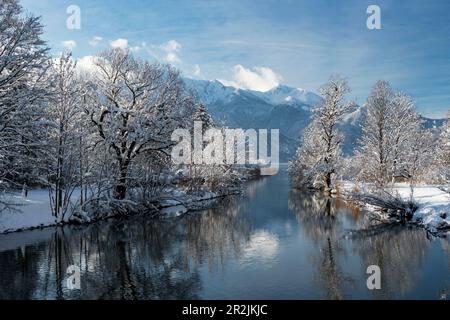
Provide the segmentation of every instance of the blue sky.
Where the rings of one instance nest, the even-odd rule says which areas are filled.
[[[450,108],[450,1],[444,0],[425,1],[407,0],[379,1],[349,0],[343,1],[303,0],[239,0],[217,1],[196,0],[186,1],[156,0],[132,0],[122,1],[100,0],[21,0],[23,6],[31,13],[42,16],[46,28],[44,37],[56,53],[72,46],[74,55],[79,58],[94,54],[113,45],[130,47],[141,57],[169,62],[181,69],[186,76],[204,79],[220,79],[228,83],[250,88],[264,90],[279,83],[315,91],[333,74],[337,73],[347,77],[352,88],[351,98],[363,103],[375,82],[380,79],[388,80],[396,90],[404,91],[414,97],[422,114],[431,117],[444,117]],[[370,30],[366,28],[367,8],[371,3],[381,7],[382,30]],[[69,30],[66,26],[67,15],[66,10],[69,5],[77,5],[81,10],[81,30]]]

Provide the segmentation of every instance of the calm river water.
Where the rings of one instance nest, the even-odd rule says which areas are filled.
[[[161,221],[139,216],[124,220],[103,222],[86,227],[53,228],[0,236],[0,299],[274,299],[439,299],[450,295],[450,240],[429,238],[423,230],[395,227],[363,232],[349,232],[367,227],[369,223],[366,215],[338,200],[332,200],[291,190],[286,172],[282,170],[279,175],[250,183],[244,195],[230,198],[210,210],[190,214],[177,220]],[[366,269],[370,265],[378,265],[381,269],[381,290],[368,290]],[[71,265],[81,268],[81,290],[68,290],[66,269]]]

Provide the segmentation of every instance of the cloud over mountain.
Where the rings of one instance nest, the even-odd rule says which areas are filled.
[[[246,89],[258,91],[265,92],[276,87],[280,84],[282,77],[270,68],[266,67],[255,67],[251,69],[246,68],[240,64],[234,66],[232,71],[233,73],[233,80],[218,80],[225,85],[230,86],[241,89]]]

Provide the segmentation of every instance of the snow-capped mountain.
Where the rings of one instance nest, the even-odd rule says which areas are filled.
[[[186,85],[197,93],[199,99],[206,104],[215,121],[233,128],[276,129],[280,129],[280,160],[287,161],[294,155],[304,128],[309,124],[312,116],[312,107],[321,103],[323,99],[316,94],[305,90],[282,85],[266,92],[238,89],[224,85],[219,81],[185,79]],[[354,111],[346,115],[338,125],[344,135],[343,150],[344,154],[352,154],[362,133],[362,125],[368,112],[364,106],[356,106]],[[423,118],[424,126],[428,128],[441,127],[445,120],[435,120]]]
[[[196,80],[185,78],[184,80],[186,84],[189,88],[194,90],[197,94],[200,100],[207,105],[208,105],[220,102],[225,103],[230,101],[234,95],[239,94],[239,90],[232,87],[225,86],[217,80],[210,81],[206,80]]]
[[[232,100],[234,96],[244,94],[251,95],[273,105],[298,105],[311,106],[319,104],[322,102],[322,98],[315,93],[299,88],[295,88],[283,85],[280,85],[266,92],[262,92],[250,90],[238,89],[230,86],[226,86],[217,80],[210,81],[206,80],[197,80],[185,78],[187,86],[197,91],[199,98],[206,104],[210,104],[219,102],[226,103]]]
[[[285,104],[302,104],[310,106],[318,105],[322,102],[322,98],[316,94],[312,92],[299,88],[294,88],[284,85],[280,85],[266,92],[254,92],[254,94],[259,96],[267,102],[278,105]]]
[[[303,130],[309,122],[312,114],[311,109],[312,101],[319,101],[320,97],[306,91],[284,86],[280,86],[267,92],[259,92],[250,90],[238,89],[224,85],[218,81],[210,81],[186,79],[185,82],[188,87],[197,92],[198,98],[207,105],[209,111],[217,123],[221,123],[233,128],[276,129],[280,129],[280,158],[285,161],[294,155],[296,149],[298,144],[298,139]]]

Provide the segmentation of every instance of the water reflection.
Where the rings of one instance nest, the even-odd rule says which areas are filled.
[[[449,241],[428,239],[426,233],[416,229],[374,227],[364,213],[337,200],[289,189],[287,177],[281,175],[249,184],[246,196],[229,198],[209,210],[191,214],[180,219],[164,221],[152,220],[140,216],[125,220],[104,222],[81,228],[65,227],[12,235],[0,236],[0,299],[141,299],[264,298],[317,298],[334,299],[357,298],[438,298],[440,293],[448,292],[449,284]],[[366,286],[366,267],[373,264],[380,265],[382,272],[382,291],[369,291]],[[81,290],[68,290],[66,269],[70,264],[81,267]],[[348,230],[367,229],[349,235]]]
[[[382,271],[382,290],[371,291],[375,299],[384,299],[395,298],[411,291],[418,280],[421,276],[420,272],[432,241],[424,231],[416,228],[405,228],[404,226],[375,224],[370,220],[369,215],[364,215],[357,209],[346,205],[338,199],[325,198],[318,195],[307,195],[296,190],[290,192],[289,207],[295,213],[303,232],[319,247],[311,259],[317,271],[316,279],[325,287],[325,297],[329,299],[341,299],[346,296],[342,293],[355,284],[355,280],[352,276],[345,272],[343,267],[349,254],[356,254],[361,260],[361,269],[371,265],[378,265]],[[348,235],[345,226],[349,229],[355,230]]]
[[[399,226],[395,226],[390,228],[384,232],[368,237],[358,237],[354,240],[355,244],[355,249],[362,259],[365,265],[379,265],[384,274],[381,279],[383,291],[374,291],[375,297],[386,299],[393,298],[398,294],[406,293],[413,289],[414,284],[421,276],[419,267],[423,264],[425,257],[431,243],[426,233],[414,229],[410,229]]]
[[[1,299],[62,298],[105,299],[197,299],[201,285],[198,270],[198,266],[206,262],[212,271],[221,267],[226,260],[241,254],[244,243],[248,242],[250,226],[244,217],[236,215],[237,205],[229,205],[184,219],[164,222],[137,217],[130,221],[114,221],[93,225],[85,229],[79,230],[64,228],[54,231],[48,242],[40,245],[0,252],[0,265],[5,272],[0,276],[0,287],[9,289],[1,291]],[[66,270],[69,265],[81,266],[82,286],[81,290],[69,291],[65,282],[67,278]]]
[[[310,258],[312,263],[317,271],[315,275],[315,280],[326,289],[324,298],[331,299],[344,299],[344,287],[351,284],[354,280],[349,274],[345,273],[342,267],[341,261],[346,258],[346,251],[342,243],[343,239],[339,236],[343,224],[342,217],[342,213],[339,212],[342,207],[342,203],[339,200],[321,196],[316,194],[306,194],[298,190],[291,190],[289,200],[289,207],[295,214],[304,233],[313,241],[317,248]]]

